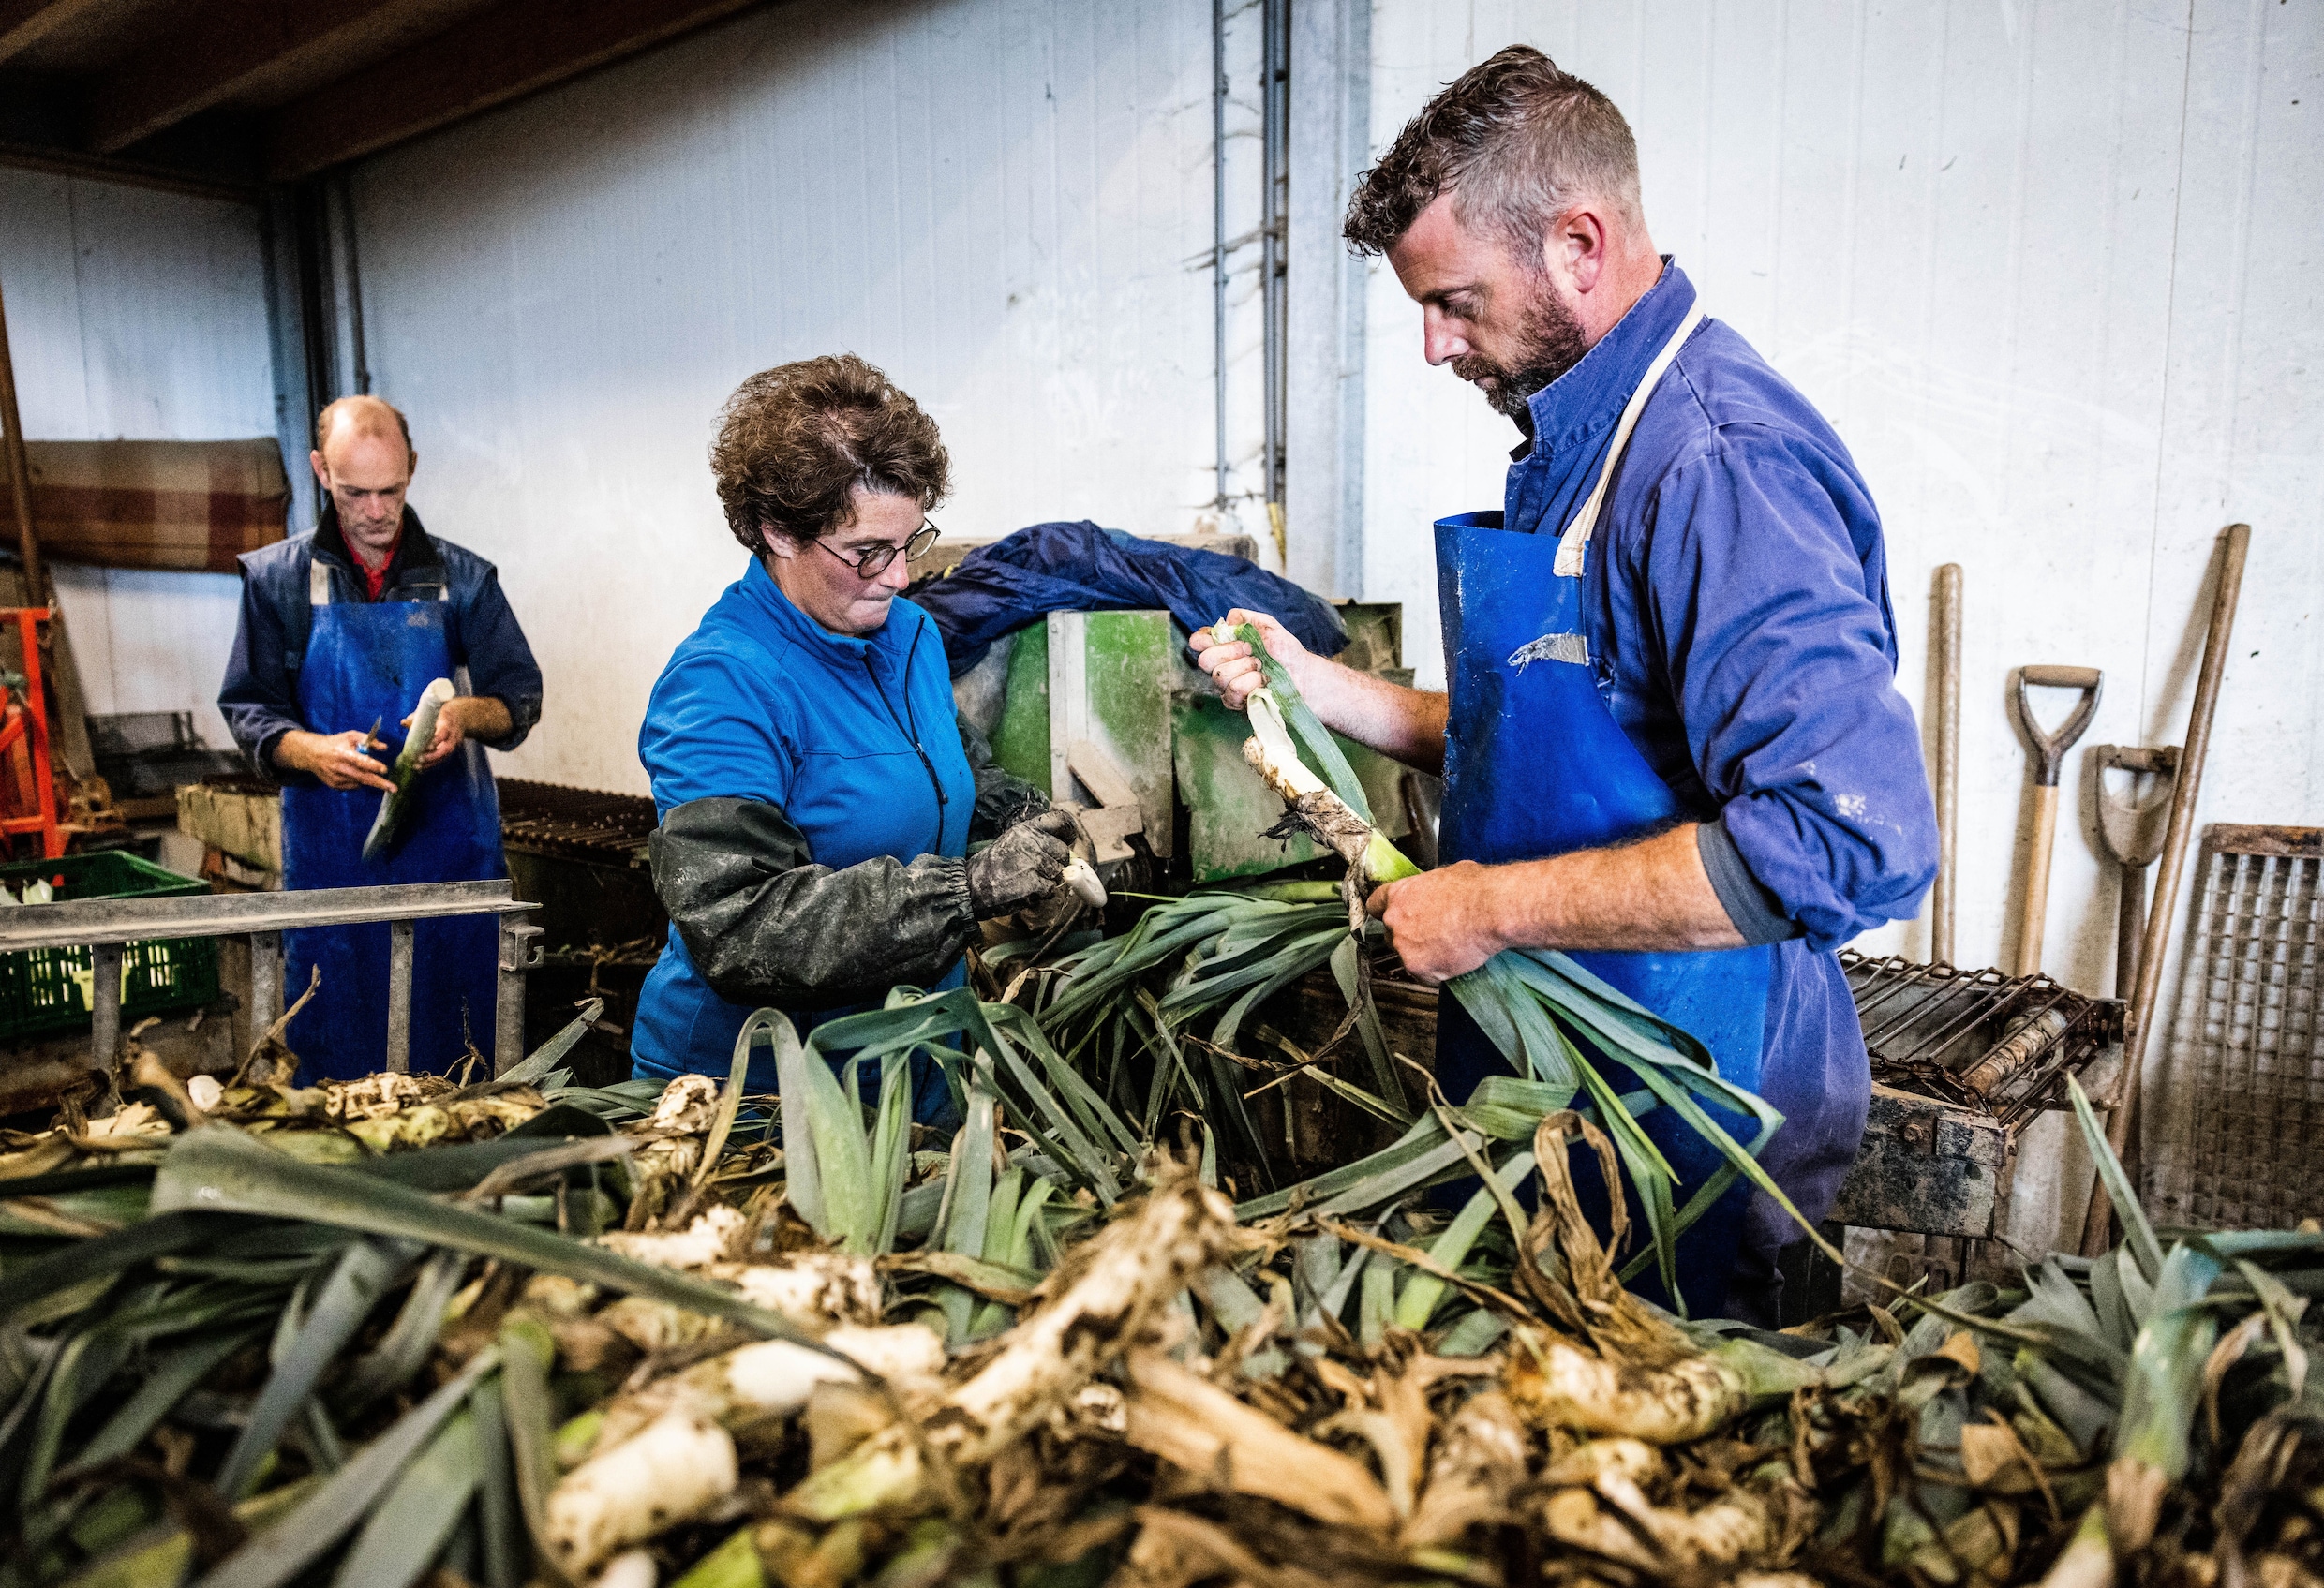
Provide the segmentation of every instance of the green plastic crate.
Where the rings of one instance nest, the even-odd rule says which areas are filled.
[[[0,1040],[13,1040],[89,1027],[92,1014],[93,976],[90,950],[84,948],[36,949],[0,955]],[[145,1015],[206,1004],[218,997],[216,941],[207,937],[144,940],[124,945],[121,1009],[125,1030]],[[52,902],[105,898],[206,895],[207,883],[177,874],[127,853],[99,853],[0,864],[0,883],[16,895],[33,879],[47,878],[53,888]]]

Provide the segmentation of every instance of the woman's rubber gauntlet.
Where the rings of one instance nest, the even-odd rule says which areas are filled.
[[[987,849],[966,861],[966,879],[974,915],[980,921],[1008,914],[1045,898],[1058,886],[1072,854],[1069,845],[1077,833],[1070,815],[1051,809],[1030,818],[1005,831]]]

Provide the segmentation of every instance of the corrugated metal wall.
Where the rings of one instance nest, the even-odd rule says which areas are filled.
[[[260,219],[250,205],[44,173],[0,168],[0,252],[22,414],[28,437],[45,439],[225,439],[274,434],[275,416]],[[236,621],[240,583],[232,576],[56,567],[55,579],[92,712],[195,709],[201,730],[214,747],[232,745],[215,703]]]
[[[2210,601],[2206,560],[2224,524],[2248,519],[2256,535],[2200,814],[2204,821],[2324,822],[2324,400],[2313,373],[2324,360],[2317,272],[2324,229],[2324,9],[2264,0],[1854,5],[1839,0],[1382,1],[1374,12],[1372,138],[1382,145],[1435,86],[1507,42],[1531,42],[1611,93],[1638,131],[1650,228],[1707,299],[1829,414],[1868,477],[1887,526],[1906,694],[1927,699],[1929,592],[1936,566],[1959,560],[1966,576],[1959,957],[2003,964],[2017,943],[2007,909],[2023,888],[2025,756],[2004,705],[2011,668],[2034,661],[2103,667],[2108,690],[2083,746],[2180,741]],[[1422,364],[1418,316],[1385,269],[1374,269],[1368,309],[1367,406],[1405,417],[1370,433],[1365,593],[1408,601],[1408,636],[1423,632],[1430,597],[1426,524],[1441,512],[1496,504],[1510,429],[1449,375]],[[2114,880],[2100,859],[2080,754],[2067,767],[2050,899],[2046,968],[2076,987],[2111,990]],[[2064,1160],[2048,1129],[2026,1150],[2021,1239],[2048,1240],[2042,1180]],[[1926,928],[1914,924],[1879,932],[1865,946],[1927,954]]]

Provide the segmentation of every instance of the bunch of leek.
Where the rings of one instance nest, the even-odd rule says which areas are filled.
[[[1246,1159],[1265,1172],[1272,1157],[1244,1101],[1252,1083],[1244,1055],[1250,1017],[1264,1001],[1328,963],[1350,1002],[1357,1002],[1358,945],[1349,936],[1337,888],[1323,883],[1293,883],[1240,890],[1207,890],[1155,905],[1126,934],[1075,952],[1048,969],[1034,989],[1040,1027],[1147,1139],[1156,1139],[1170,1110],[1182,1107],[1230,1136]],[[1298,1056],[1304,1074],[1376,1117],[1404,1128],[1411,1117],[1375,1021],[1366,1023],[1364,1050],[1371,1061],[1370,1089],[1357,1086]]]
[[[1634,1275],[1652,1255],[1667,1294],[1676,1298],[1676,1239],[1740,1178],[1791,1206],[1755,1161],[1783,1120],[1764,1100],[1721,1077],[1709,1050],[1685,1031],[1646,1009],[1556,950],[1506,950],[1447,986],[1522,1078],[1541,1089],[1525,1096],[1533,1121],[1561,1108],[1575,1107],[1605,1129],[1643,1202],[1650,1245],[1624,1272]],[[1245,702],[1253,729],[1244,758],[1285,800],[1292,815],[1349,866],[1344,891],[1352,932],[1363,931],[1363,901],[1372,886],[1418,875],[1418,869],[1372,824],[1363,791],[1344,755],[1253,626],[1220,623],[1215,637],[1246,642],[1262,668],[1263,683]],[[1463,1109],[1422,1120],[1394,1147],[1296,1191],[1312,1197],[1328,1186],[1335,1207],[1349,1213],[1379,1205],[1434,1179],[1458,1176],[1488,1133],[1461,1127],[1457,1117],[1470,1109],[1508,1105],[1512,1094],[1497,1085],[1490,1097],[1482,1091]],[[1655,1108],[1669,1108],[1721,1150],[1727,1163],[1681,1207],[1674,1207],[1675,1172],[1636,1121]],[[1705,1106],[1750,1120],[1756,1129],[1748,1146],[1738,1143]],[[1287,1193],[1245,1207],[1255,1215],[1289,1205]],[[1611,1075],[1627,1074],[1636,1087],[1618,1091]],[[1585,1042],[1601,1063],[1584,1058]]]

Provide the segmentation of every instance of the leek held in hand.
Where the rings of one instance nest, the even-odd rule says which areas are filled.
[[[439,677],[426,687],[412,715],[405,743],[389,774],[395,791],[383,795],[380,809],[363,848],[363,859],[373,862],[384,854],[395,840],[405,799],[434,735],[441,708],[454,698],[454,688],[448,679]]]

